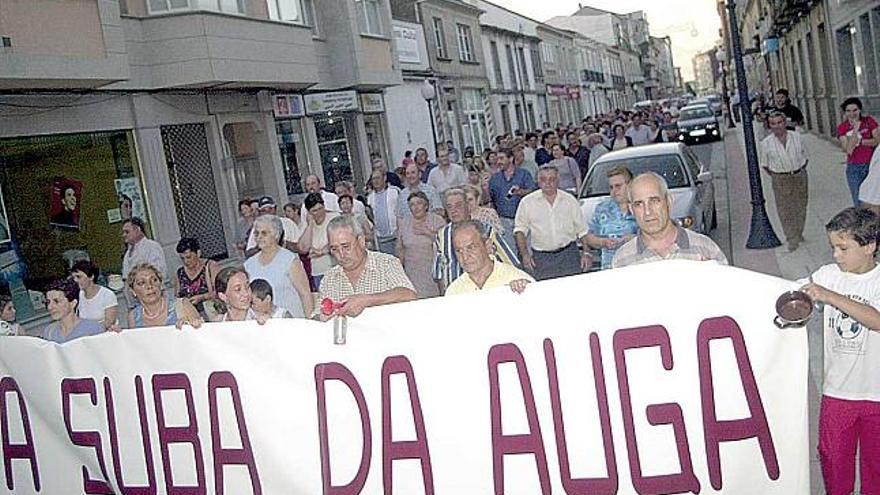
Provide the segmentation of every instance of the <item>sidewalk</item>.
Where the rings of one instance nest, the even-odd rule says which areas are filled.
[[[735,265],[792,280],[805,278],[818,268],[833,261],[824,226],[832,216],[851,204],[845,173],[845,155],[834,143],[807,133],[802,134],[808,154],[809,193],[808,208],[804,233],[805,242],[794,252],[788,252],[781,228],[769,179],[765,174],[761,176],[767,212],[775,232],[783,244],[779,248],[763,250],[749,250],[744,247],[749,233],[751,209],[744,141],[741,126],[727,131],[725,142],[728,178],[730,186],[731,233]],[[810,436],[811,494],[824,494],[822,478],[816,450],[819,405],[823,371],[822,318],[813,318],[808,325],[809,358],[808,398],[810,406]],[[756,129],[756,138],[760,139],[764,134],[762,129]],[[859,489],[857,480],[856,493]]]

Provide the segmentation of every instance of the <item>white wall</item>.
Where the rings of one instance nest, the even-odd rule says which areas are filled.
[[[386,89],[385,100],[386,104],[386,115],[388,123],[388,137],[391,153],[389,166],[393,168],[399,165],[406,150],[414,151],[420,147],[425,147],[432,158],[436,155],[433,141],[430,118],[427,104],[421,95],[422,80],[405,80],[403,84]]]

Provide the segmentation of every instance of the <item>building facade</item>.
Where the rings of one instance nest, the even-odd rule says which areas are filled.
[[[437,96],[431,102],[438,142],[452,141],[459,150],[471,146],[478,152],[489,146],[495,133],[495,123],[492,118],[489,84],[486,71],[480,23],[481,9],[461,0],[392,0],[392,11],[395,19],[421,24],[427,41],[428,60],[433,76],[432,82]]]
[[[470,0],[484,12],[480,19],[482,35],[483,52],[486,56],[486,69],[489,81],[491,106],[497,134],[525,132],[537,129],[539,125],[547,119],[546,109],[546,91],[540,49],[541,40],[538,36],[538,22],[484,0]]]
[[[692,60],[694,77],[696,86],[694,90],[701,94],[715,93],[718,81],[718,71],[717,50],[714,48],[696,54]]]
[[[66,264],[84,251],[106,272],[120,272],[123,247],[119,239],[122,218],[131,214],[145,218],[150,235],[164,247],[170,268],[179,265],[174,247],[181,235],[199,238],[204,255],[218,259],[233,254],[238,197],[269,194],[282,204],[302,193],[302,177],[314,172],[331,185],[335,180],[352,179],[362,184],[369,172],[370,156],[388,156],[383,88],[400,84],[400,72],[392,43],[390,11],[386,2],[242,0],[238,1],[144,0],[73,2],[35,0],[0,4],[0,31],[5,39],[0,61],[0,150],[3,221],[0,249],[14,268],[4,282],[11,287],[39,290],[46,281],[66,275]],[[59,208],[59,192],[69,185],[78,192],[77,225],[53,225],[52,213]],[[30,303],[26,293],[16,304],[21,320],[40,317],[41,310]]]
[[[581,97],[580,80],[578,72],[577,51],[575,47],[575,33],[555,28],[546,24],[538,25],[537,33],[541,40],[541,54],[544,77],[546,85],[546,108],[547,122],[551,125],[574,123],[579,122],[585,117]]]

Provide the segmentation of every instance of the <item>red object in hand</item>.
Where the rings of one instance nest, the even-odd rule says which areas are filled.
[[[328,298],[324,298],[321,302],[321,313],[325,316],[330,316],[337,310],[343,307],[345,303],[335,303],[332,299]]]

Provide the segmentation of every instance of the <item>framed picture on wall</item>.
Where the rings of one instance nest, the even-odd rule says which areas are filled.
[[[0,244],[6,243],[11,241],[11,236],[6,208],[2,190],[2,187],[0,187]]]
[[[49,209],[49,222],[51,226],[68,229],[80,230],[80,212],[82,196],[82,183],[76,180],[63,177],[54,177],[52,185]]]

